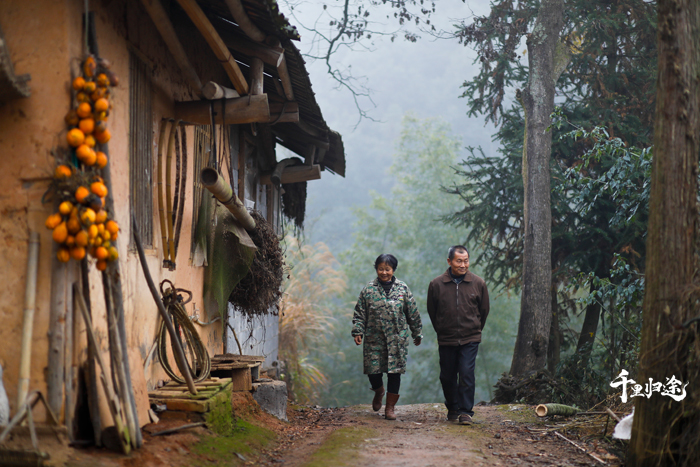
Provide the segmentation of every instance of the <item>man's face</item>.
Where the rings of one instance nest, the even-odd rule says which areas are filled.
[[[458,276],[464,275],[468,271],[469,265],[469,253],[462,251],[456,251],[454,256],[451,260],[449,259],[447,260],[450,267],[453,275]]]

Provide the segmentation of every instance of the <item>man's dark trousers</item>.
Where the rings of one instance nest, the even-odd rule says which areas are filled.
[[[479,342],[474,342],[456,346],[439,346],[440,371],[440,379],[446,401],[445,402],[448,411],[473,416],[473,411],[475,387],[475,363]]]

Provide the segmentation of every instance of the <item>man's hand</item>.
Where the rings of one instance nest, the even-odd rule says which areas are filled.
[[[420,336],[417,337],[413,339],[415,347],[420,345],[422,341],[422,337]]]
[[[360,345],[362,344],[362,340],[363,336],[361,335],[359,335],[354,337],[354,342],[355,340],[356,345]]]

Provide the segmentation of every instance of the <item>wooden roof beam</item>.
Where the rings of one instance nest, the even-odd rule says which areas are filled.
[[[184,101],[175,103],[175,118],[189,124],[207,125],[211,124],[210,105],[213,105],[215,114],[215,123],[222,124],[269,123],[284,122],[299,122],[299,111],[297,103],[276,103],[268,104],[268,94],[261,94],[242,97],[212,101],[199,100],[195,101]]]
[[[286,184],[321,179],[321,172],[320,165],[315,164],[313,165],[298,165],[285,167],[280,178],[282,185]],[[271,173],[269,174],[261,175],[259,183],[264,185],[268,185],[273,183],[271,179]]]
[[[240,0],[224,0],[229,9],[234,19],[241,29],[252,39],[257,42],[263,42],[266,38],[266,34],[259,29],[255,25],[248,16]]]
[[[183,73],[186,80],[199,96],[201,96],[202,84],[200,79],[188,59],[184,49],[178,38],[176,33],[167,13],[159,0],[141,0],[144,7],[151,18],[154,24]]]
[[[197,3],[196,0],[177,0],[180,5],[190,18],[209,44],[217,58],[222,64],[236,91],[241,95],[246,95],[249,91],[248,84],[239,67],[228,48],[221,38],[216,30]]]
[[[251,57],[256,57],[260,59],[265,63],[277,68],[282,60],[284,55],[284,48],[271,46],[251,41],[237,35],[222,31],[221,37],[227,47],[235,51]]]

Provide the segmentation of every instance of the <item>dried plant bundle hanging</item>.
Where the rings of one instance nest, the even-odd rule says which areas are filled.
[[[272,226],[267,222],[259,211],[251,211],[251,215],[255,221],[256,229],[248,233],[258,249],[256,253],[249,273],[238,284],[229,296],[229,301],[241,311],[249,315],[257,315],[271,313],[277,315],[279,311],[279,302],[281,295],[281,288],[284,271],[284,263],[283,254],[278,237]]]

